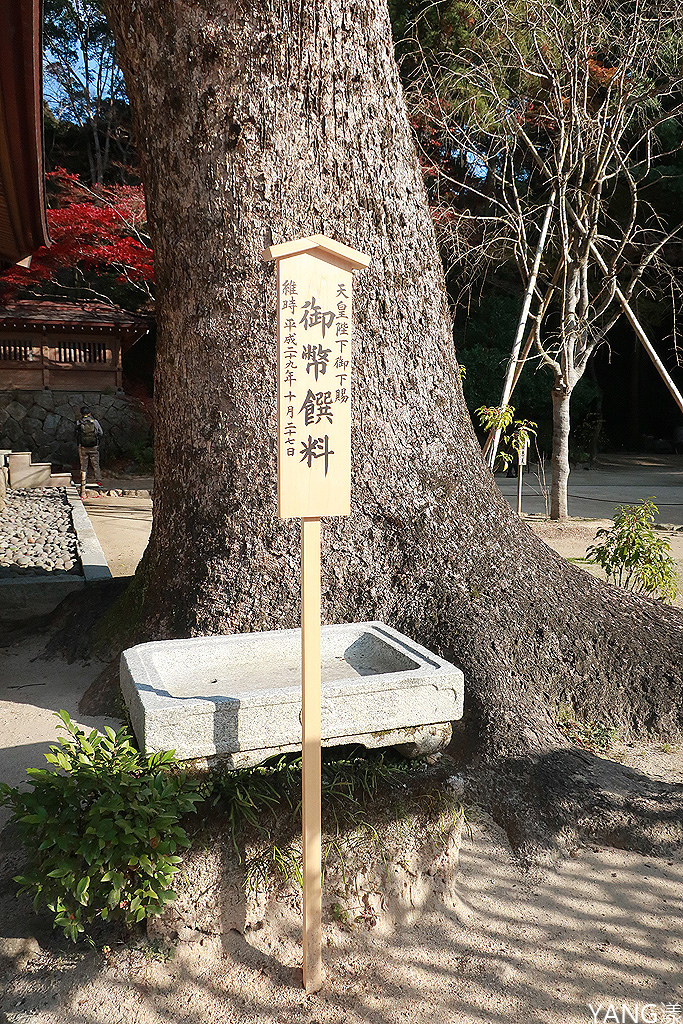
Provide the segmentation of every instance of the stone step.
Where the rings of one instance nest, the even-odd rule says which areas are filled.
[[[13,453],[9,457],[9,482],[11,488],[50,487],[51,463],[31,463],[31,453]]]
[[[26,467],[21,469],[18,473],[10,471],[11,485],[14,488],[29,488],[50,487],[51,463],[34,463]]]
[[[0,450],[0,464],[6,455],[9,469],[9,483],[11,488],[51,487],[68,487],[71,483],[71,473],[53,473],[51,463],[33,463],[31,452],[14,452],[6,450]]]
[[[8,453],[7,462],[10,469],[10,477],[13,470],[18,472],[30,465],[32,456],[30,452],[18,452],[12,451]]]

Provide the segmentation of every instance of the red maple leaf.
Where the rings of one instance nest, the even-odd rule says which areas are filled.
[[[17,292],[56,279],[59,271],[68,268],[79,269],[85,276],[114,275],[119,282],[150,285],[154,280],[153,253],[146,234],[146,218],[144,194],[141,186],[105,186],[96,190],[82,184],[77,176],[60,169],[47,175],[50,186],[56,190],[52,208],[46,212],[52,246],[42,247],[34,254],[29,268],[13,267],[0,275],[0,297],[7,299]]]

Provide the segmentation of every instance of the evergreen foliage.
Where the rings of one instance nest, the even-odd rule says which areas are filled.
[[[669,553],[671,547],[665,537],[656,537],[653,526],[658,509],[651,497],[633,506],[618,506],[611,529],[602,528],[597,531],[595,540],[602,538],[601,542],[591,545],[587,551],[588,560],[602,567],[610,581],[617,585],[672,603],[677,593],[677,570],[676,563]]]
[[[192,811],[200,796],[185,774],[179,771],[172,752],[163,752],[145,758],[136,750],[126,730],[85,733],[74,724],[65,711],[58,712],[65,733],[44,757],[56,770],[28,768],[33,790],[26,792],[0,784],[0,802],[9,806],[24,840],[29,860],[26,873],[16,877],[20,893],[32,894],[36,911],[44,903],[68,938],[75,940],[96,919],[122,919],[129,925],[161,912],[175,897],[171,884],[181,859],[177,852],[190,844],[179,822],[182,816]]]

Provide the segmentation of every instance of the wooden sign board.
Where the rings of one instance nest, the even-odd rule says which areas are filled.
[[[322,987],[321,931],[321,729],[320,584],[320,516],[349,515],[351,467],[352,271],[369,265],[369,257],[320,234],[269,248],[263,254],[264,260],[277,260],[278,330],[278,516],[302,519],[302,834],[303,858],[303,981],[306,992],[316,992]]]
[[[307,518],[350,514],[352,359],[352,270],[369,265],[369,257],[320,234],[265,250],[263,258],[277,260],[278,328],[278,513],[281,518]]]

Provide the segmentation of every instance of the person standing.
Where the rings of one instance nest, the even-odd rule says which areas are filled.
[[[87,406],[82,406],[81,411],[81,417],[76,423],[76,437],[78,446],[81,475],[81,486],[80,493],[82,499],[86,497],[86,482],[88,467],[91,463],[97,485],[101,487],[99,455],[99,440],[103,435],[103,431],[99,422],[95,419]]]

